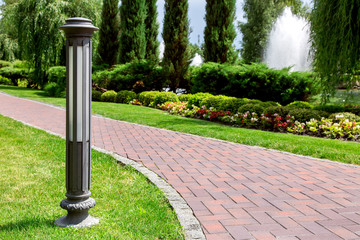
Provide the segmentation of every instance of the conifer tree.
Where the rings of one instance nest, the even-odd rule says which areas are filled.
[[[100,56],[100,60],[104,63],[108,64],[110,66],[116,64],[116,60],[119,48],[119,36],[120,26],[119,19],[118,6],[119,0],[103,0],[102,12],[101,17],[101,23],[99,31],[99,37],[98,52]]]
[[[221,0],[206,0],[206,14],[205,18],[206,22],[206,25],[204,33],[204,52],[205,62],[210,62],[226,63],[224,62],[233,63],[236,59],[236,53],[233,46],[233,42],[236,36],[236,34],[233,22],[235,17],[235,6],[236,0],[229,0],[225,1]]]
[[[243,35],[241,54],[246,63],[254,62],[258,62],[262,60],[264,52],[268,39],[268,35],[271,30],[273,23],[282,12],[286,6],[291,7],[293,13],[304,17],[308,17],[308,7],[302,4],[301,0],[245,0],[243,7],[247,21],[246,23],[240,23],[239,27]]]
[[[121,30],[120,39],[120,44],[119,59],[121,63],[131,62],[144,59],[145,55],[146,47],[145,24],[146,12],[145,4],[145,0],[122,0],[120,8],[120,16],[121,22],[120,26]]]
[[[189,37],[188,3],[188,0],[165,0],[165,11],[163,31],[162,35],[165,45],[163,61],[163,69],[169,81],[170,90],[175,92],[179,86],[186,87],[185,75],[188,70],[190,62]]]
[[[146,9],[147,15],[145,20],[146,38],[147,43],[146,46],[146,51],[145,58],[155,64],[159,62],[159,41],[157,40],[158,34],[159,25],[157,21],[157,8],[156,4],[157,0],[147,0],[146,3]]]
[[[254,62],[258,62],[262,60],[263,55],[265,46],[266,46],[268,33],[271,30],[272,22],[274,18],[274,9],[275,9],[273,0],[245,0],[244,7],[245,16],[247,19],[247,23],[240,23],[239,27],[243,35],[241,54],[246,63]]]

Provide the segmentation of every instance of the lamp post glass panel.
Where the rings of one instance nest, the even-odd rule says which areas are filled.
[[[66,132],[66,198],[59,204],[62,208],[68,211],[67,215],[56,220],[55,224],[62,227],[66,227],[70,226],[77,227],[81,227],[90,226],[99,222],[99,219],[90,216],[88,212],[90,208],[95,207],[95,200],[90,198],[91,154],[91,136],[90,132],[91,126],[91,90],[92,86],[91,81],[91,38],[94,31],[98,30],[89,19],[81,18],[71,18],[66,20],[66,24],[60,27],[65,33],[67,39],[66,43],[67,81]]]

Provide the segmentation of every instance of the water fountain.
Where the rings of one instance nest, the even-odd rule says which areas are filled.
[[[310,25],[305,19],[294,15],[289,7],[286,7],[281,15],[275,23],[270,33],[268,43],[265,52],[264,61],[270,68],[279,69],[292,66],[291,71],[306,71],[311,70],[311,58],[309,55],[311,45],[309,36],[310,32]]]

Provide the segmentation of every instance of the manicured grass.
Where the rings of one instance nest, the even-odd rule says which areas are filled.
[[[345,90],[337,90],[334,96],[329,99],[329,104],[360,104],[360,91],[358,90],[351,90],[348,92]],[[321,94],[320,94],[311,98],[311,103],[316,105],[321,103]]]
[[[66,211],[61,209],[59,205],[61,200],[65,198],[65,141],[58,137],[50,135],[42,131],[32,128],[0,115],[0,216],[0,239],[184,239],[182,231],[174,212],[170,207],[166,199],[160,190],[149,182],[146,178],[131,168],[120,165],[112,157],[92,150],[92,196],[98,204],[90,212],[92,216],[100,217],[100,224],[89,228],[80,229],[66,228],[59,228],[53,224],[54,220],[62,216],[66,215]]]
[[[285,134],[248,129],[231,127],[211,122],[170,115],[165,112],[151,108],[121,104],[109,103],[93,102],[92,107],[93,113],[102,115],[114,119],[178,131],[202,136],[215,138],[238,143],[285,151],[297,154],[321,158],[348,163],[360,164],[359,143],[310,137],[308,136],[301,136],[290,134]],[[18,90],[14,87],[6,87],[0,86],[0,90],[17,96],[26,97],[46,102],[65,106],[65,99],[41,98],[41,92],[29,90]]]

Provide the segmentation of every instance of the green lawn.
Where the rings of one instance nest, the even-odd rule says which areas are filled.
[[[93,102],[92,107],[93,113],[102,115],[110,118],[162,128],[208,137],[215,138],[238,143],[285,151],[297,154],[321,158],[348,163],[360,164],[359,143],[310,137],[308,136],[301,136],[290,134],[285,134],[248,129],[231,127],[211,122],[170,115],[163,111],[145,107],[112,103]],[[21,89],[14,87],[0,86],[0,90],[17,96],[29,98],[49,103],[65,106],[65,99],[53,98],[44,97],[42,91],[26,89]]]
[[[346,90],[337,90],[334,96],[330,98],[328,103],[331,104],[360,104],[360,91],[358,90],[351,90],[347,92]],[[321,102],[321,94],[320,94],[311,98],[310,102],[313,104],[320,104]]]
[[[182,229],[173,210],[172,210],[163,194],[143,176],[130,167],[125,167],[119,164],[112,157],[92,150],[92,196],[98,204],[89,212],[96,217],[100,217],[100,223],[90,228],[79,229],[69,228],[59,228],[53,224],[54,220],[62,216],[66,215],[66,211],[61,209],[59,205],[61,200],[65,198],[65,140],[30,127],[0,115],[0,222],[0,239],[117,239],[183,239]]]

